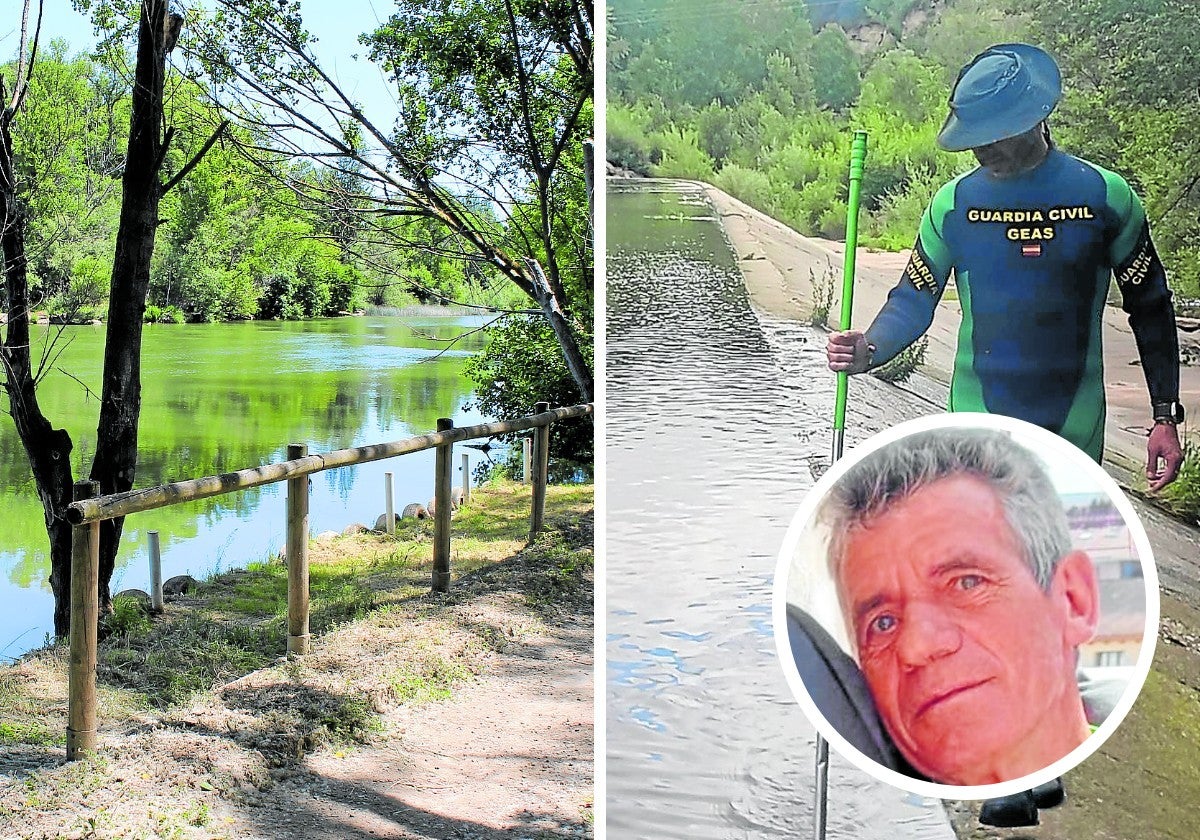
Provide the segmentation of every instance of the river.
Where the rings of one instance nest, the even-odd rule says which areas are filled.
[[[809,464],[828,457],[834,381],[825,368],[822,334],[753,311],[728,244],[706,201],[694,187],[672,183],[616,181],[608,186],[606,646],[606,824],[609,837],[672,840],[811,836],[815,733],[792,698],[776,657],[771,620],[772,579],[777,556],[789,521],[814,480]],[[953,837],[939,801],[910,796],[875,781],[835,755],[830,775],[828,837],[858,840]]]
[[[138,488],[285,460],[287,443],[304,443],[314,452],[400,439],[433,430],[439,417],[451,416],[459,426],[486,420],[469,407],[473,388],[462,372],[467,357],[483,347],[480,333],[447,343],[480,325],[479,318],[433,315],[396,318],[365,317],[289,322],[147,326],[142,350],[143,403],[139,437]],[[266,558],[284,544],[284,485],[274,485],[127,517],[111,590],[148,587],[147,530],[160,531],[164,578],[185,573],[197,577]],[[10,658],[41,644],[52,628],[48,549],[40,505],[12,420],[0,417],[0,655]],[[57,340],[50,355],[62,351],[38,392],[43,410],[55,427],[66,427],[76,445],[72,457],[75,476],[87,475],[95,445],[104,327],[39,328],[34,334],[35,360],[48,339]],[[397,510],[410,502],[426,503],[433,494],[433,450],[314,475],[311,482],[310,525],[313,534],[360,522],[371,526],[384,509],[383,472],[394,472]],[[470,452],[472,471],[483,455],[460,447],[455,452]]]

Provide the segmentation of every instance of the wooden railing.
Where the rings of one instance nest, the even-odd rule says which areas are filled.
[[[457,442],[534,429],[530,541],[543,527],[551,423],[592,415],[592,403],[553,409],[546,403],[538,403],[532,415],[512,420],[455,428],[451,419],[439,419],[436,432],[399,441],[309,455],[304,444],[288,445],[288,461],[138,490],[100,496],[96,481],[78,481],[65,516],[73,526],[72,545],[69,692],[67,740],[67,760],[77,759],[81,750],[94,749],[96,734],[96,683],[100,522],[106,520],[287,480],[286,560],[288,567],[288,654],[305,654],[309,649],[308,475],[320,471],[360,464],[436,448],[432,590],[446,593],[450,582],[450,526],[452,503],[452,446]]]

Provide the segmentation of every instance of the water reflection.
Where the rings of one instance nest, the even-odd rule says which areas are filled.
[[[833,390],[823,360],[823,337],[790,324],[759,317],[751,310],[727,244],[699,192],[687,187],[640,185],[632,191],[610,190],[608,227],[607,444],[608,498],[606,563],[607,643],[607,827],[611,837],[692,838],[793,837],[811,832],[813,732],[792,699],[775,657],[770,608],[774,564],[788,521],[813,481],[806,458],[826,451]],[[937,806],[905,804],[903,797],[835,758],[829,838],[934,838],[951,836]]]
[[[399,439],[435,429],[437,417],[452,416],[458,426],[486,420],[466,407],[472,389],[461,373],[467,356],[481,347],[482,336],[469,335],[447,352],[444,341],[479,326],[479,318],[425,318],[347,318],[305,322],[196,325],[156,325],[146,330],[143,357],[143,404],[140,429],[137,486],[143,487],[284,460],[288,442],[306,443],[313,452]],[[127,520],[112,589],[147,586],[146,531],[160,530],[165,576],[186,572],[197,576],[270,555],[284,543],[283,488],[274,485],[132,516]],[[9,657],[41,642],[50,625],[52,602],[48,587],[48,549],[41,512],[27,463],[10,419],[0,421],[0,653]],[[356,520],[370,525],[383,509],[383,472],[394,471],[397,503],[425,502],[433,495],[433,451],[313,476],[310,521],[313,532],[338,530]],[[76,444],[71,458],[76,476],[90,469],[99,405],[78,382],[98,393],[101,372],[103,332],[91,327],[72,327],[64,333],[70,342],[58,363],[62,371],[48,374],[38,397],[51,423],[67,428]],[[482,458],[479,451],[457,448],[470,454],[472,469]]]

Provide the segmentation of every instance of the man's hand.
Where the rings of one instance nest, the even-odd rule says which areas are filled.
[[[849,374],[856,374],[864,372],[867,368],[869,354],[868,345],[863,333],[858,331],[831,332],[827,344],[827,358],[829,368],[836,372],[845,372]]]
[[[1151,492],[1156,492],[1164,488],[1176,479],[1183,461],[1183,455],[1176,427],[1173,423],[1161,422],[1154,425],[1150,432],[1148,441],[1146,474]]]

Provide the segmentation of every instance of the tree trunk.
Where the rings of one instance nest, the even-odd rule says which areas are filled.
[[[97,446],[90,478],[99,482],[102,495],[131,490],[136,468],[138,427],[141,403],[140,361],[143,323],[162,187],[157,174],[161,165],[165,55],[163,40],[166,0],[143,0],[141,6],[136,67],[133,89],[129,142],[123,181],[122,205],[110,290],[100,415],[97,433]],[[101,613],[110,607],[109,586],[124,519],[106,521],[101,528],[99,581]]]
[[[584,402],[593,401],[594,381],[591,369],[579,348],[578,343],[568,321],[563,314],[561,307],[541,266],[536,260],[530,259],[529,263],[534,277],[533,287],[536,299],[551,326],[565,359],[568,369],[580,390]]]
[[[37,400],[30,345],[30,305],[24,235],[26,215],[17,198],[10,127],[13,114],[10,110],[0,117],[0,237],[2,243],[4,280],[8,306],[7,332],[0,353],[4,368],[4,387],[8,395],[11,415],[29,462],[41,503],[50,544],[51,564],[50,584],[56,595],[54,619],[55,634],[65,635],[69,626],[69,599],[57,593],[69,593],[71,528],[64,518],[65,507],[70,502],[73,479],[70,457],[72,442],[66,430],[53,428],[42,412]],[[0,101],[8,98],[0,80]]]

